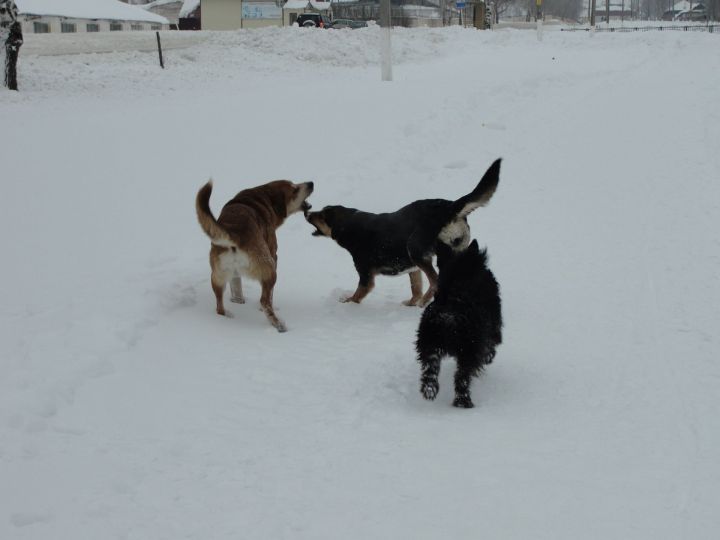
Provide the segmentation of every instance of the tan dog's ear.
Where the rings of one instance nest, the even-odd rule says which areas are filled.
[[[288,200],[287,195],[279,190],[270,193],[270,199],[273,209],[277,216],[281,219],[285,219],[287,216],[287,204]]]

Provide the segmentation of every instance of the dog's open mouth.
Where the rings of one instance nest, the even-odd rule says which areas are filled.
[[[308,217],[309,211],[310,211],[312,207],[310,203],[306,200],[301,204],[301,209],[306,218]]]
[[[312,225],[316,229],[311,233],[313,237],[314,236],[325,236],[320,227],[315,223],[313,219],[318,213],[310,213],[308,210],[304,213],[306,221]]]

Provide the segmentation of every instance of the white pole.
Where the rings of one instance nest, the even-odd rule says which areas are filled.
[[[382,81],[392,81],[392,69],[391,32],[392,25],[391,16],[391,7],[390,0],[381,0],[380,8],[381,34],[381,61]]]

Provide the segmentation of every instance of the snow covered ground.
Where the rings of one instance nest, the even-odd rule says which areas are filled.
[[[19,94],[0,89],[0,157],[3,193],[0,203],[0,538],[9,540],[344,539],[392,538],[637,539],[716,539],[720,520],[720,369],[718,364],[720,133],[718,36],[698,33],[597,34],[547,32],[539,44],[533,32],[413,29],[394,32],[395,82],[380,83],[377,27],[347,33],[289,28],[206,35],[203,42],[168,53],[164,71],[151,51],[48,56],[21,53]],[[356,277],[348,254],[295,215],[279,231],[279,278],[274,300],[290,331],[279,335],[255,307],[260,287],[246,281],[247,305],[229,304],[234,320],[215,316],[207,260],[208,245],[194,218],[194,193],[211,175],[216,183],[211,204],[216,211],[238,190],[276,178],[315,181],[314,208],[335,203],[386,212],[417,198],[464,195],[496,157],[504,158],[498,193],[469,219],[474,235],[487,247],[504,298],[505,340],[487,374],[473,384],[474,410],[451,408],[453,362],[444,363],[439,398],[431,403],[421,400],[412,342],[421,311],[400,305],[410,292],[406,277],[379,279],[376,289],[360,307],[336,301],[354,288]]]

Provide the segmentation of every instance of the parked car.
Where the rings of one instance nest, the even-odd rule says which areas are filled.
[[[295,22],[301,27],[316,27],[327,28],[331,24],[331,20],[326,16],[321,14],[315,13],[302,13],[304,14],[299,14],[297,19]]]
[[[359,21],[348,19],[334,19],[330,25],[326,28],[339,29],[355,29],[364,27],[368,27],[367,22],[363,21]]]

